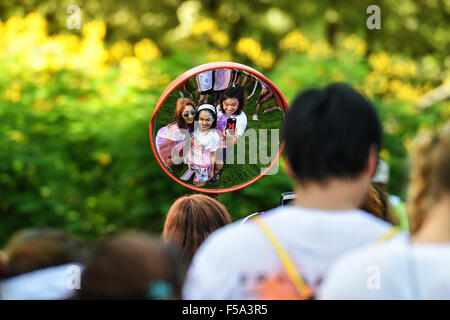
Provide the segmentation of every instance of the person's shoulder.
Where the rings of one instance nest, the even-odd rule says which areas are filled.
[[[244,111],[245,110],[241,110],[241,113],[235,117],[238,118],[239,118],[243,120],[247,121],[247,117]]]
[[[236,222],[240,222],[240,230],[245,230],[245,228],[249,228],[254,231],[255,227],[255,224],[250,222],[252,222],[252,218],[256,216],[266,223],[272,224],[273,223],[279,224],[279,222],[286,221],[294,221],[297,212],[297,208],[292,206],[278,206],[267,211],[254,213]],[[251,225],[251,227],[247,226]]]
[[[158,131],[158,133],[163,132],[169,129],[170,129],[171,125],[175,124],[172,122],[170,123],[165,126],[161,127]]]
[[[384,229],[392,229],[393,225],[386,221],[381,219],[370,213],[360,209],[356,209],[354,210],[354,214],[353,216],[349,216],[349,219],[359,222],[361,227],[371,228]]]
[[[238,220],[219,229],[210,234],[204,242],[199,249],[199,251],[204,251],[215,252],[219,255],[219,252],[225,253],[228,248],[233,248],[234,251],[242,247],[242,244],[251,243],[255,238],[258,234],[258,228],[255,224],[250,221],[245,221],[244,223],[245,218]]]
[[[245,223],[246,224],[241,224],[242,220],[241,218],[240,220],[236,221],[221,228],[212,233],[210,237],[208,237],[208,241],[213,245],[216,243],[224,242],[229,243],[240,243],[246,239],[251,237],[248,232],[253,229],[253,225]]]
[[[170,123],[166,126],[168,130],[172,132],[176,132],[180,131],[180,129],[177,123],[176,122],[172,122]]]
[[[214,252],[223,256],[228,249],[233,248],[233,253],[236,254],[240,247],[245,251],[247,251],[249,246],[256,245],[255,239],[259,238],[261,235],[259,227],[252,221],[251,217],[244,217],[213,232],[204,242],[199,249],[204,254],[208,252],[207,254],[214,254]],[[257,215],[264,221],[275,219],[281,214],[289,212],[289,209],[281,207],[277,207],[266,212],[252,214],[251,216]]]
[[[381,241],[381,240],[364,245],[356,249],[342,255],[339,261],[344,264],[348,263],[353,264],[358,261],[372,264],[376,264],[380,265],[392,262],[392,256],[398,256],[400,253],[405,251],[409,239],[409,235],[405,232],[399,232],[390,239],[385,241]]]
[[[400,233],[388,241],[371,243],[361,246],[340,256],[332,265],[326,276],[320,289],[319,298],[324,299],[382,299],[401,298],[401,287],[404,279],[398,276],[405,268],[405,254],[409,236],[405,233]],[[375,287],[382,287],[384,290],[374,290]]]

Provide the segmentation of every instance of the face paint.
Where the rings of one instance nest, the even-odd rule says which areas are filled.
[[[200,111],[198,120],[199,120],[200,127],[202,132],[204,132],[211,128],[213,122],[213,118],[210,112],[206,111],[207,110],[203,110],[201,111]]]
[[[233,115],[236,111],[238,109],[239,103],[237,99],[233,98],[228,98],[223,101],[223,105],[222,106],[224,111],[229,115]]]

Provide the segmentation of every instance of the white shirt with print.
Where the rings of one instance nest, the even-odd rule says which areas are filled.
[[[239,226],[239,221],[213,232],[200,247],[194,257],[188,272],[183,291],[183,299],[289,299],[288,291],[294,287],[287,277],[279,258],[264,232],[254,221],[249,221]],[[279,207],[260,215],[262,220],[274,234],[278,241],[290,257],[302,277],[311,288],[316,291],[331,264],[341,255],[364,244],[374,242],[391,230],[392,226],[368,213],[357,209],[345,211],[327,211],[288,206]],[[277,290],[283,282],[282,290]]]

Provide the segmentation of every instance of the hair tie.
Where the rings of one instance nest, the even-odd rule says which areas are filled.
[[[147,284],[145,295],[146,299],[155,300],[162,300],[170,298],[173,296],[174,290],[172,285],[166,281],[160,280],[152,280]]]

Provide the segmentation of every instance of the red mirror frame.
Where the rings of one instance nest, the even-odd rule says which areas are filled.
[[[168,96],[180,85],[187,80],[196,75],[203,72],[215,69],[224,68],[229,68],[242,70],[250,73],[258,77],[263,80],[273,88],[277,94],[274,97],[282,108],[283,115],[287,113],[289,107],[285,98],[279,89],[275,85],[273,82],[257,71],[247,66],[241,64],[230,62],[214,62],[201,65],[193,68],[185,72],[179,76],[168,86],[159,99],[149,124],[149,132],[151,147],[158,163],[167,175],[173,179],[176,182],[192,190],[204,193],[213,193],[217,194],[230,192],[238,190],[248,186],[260,179],[270,170],[279,159],[284,147],[284,140],[281,144],[280,150],[272,162],[266,169],[266,170],[254,178],[240,185],[234,187],[222,189],[210,189],[198,187],[188,184],[175,178],[172,175],[161,161],[155,146],[153,135],[153,125],[156,115]]]

